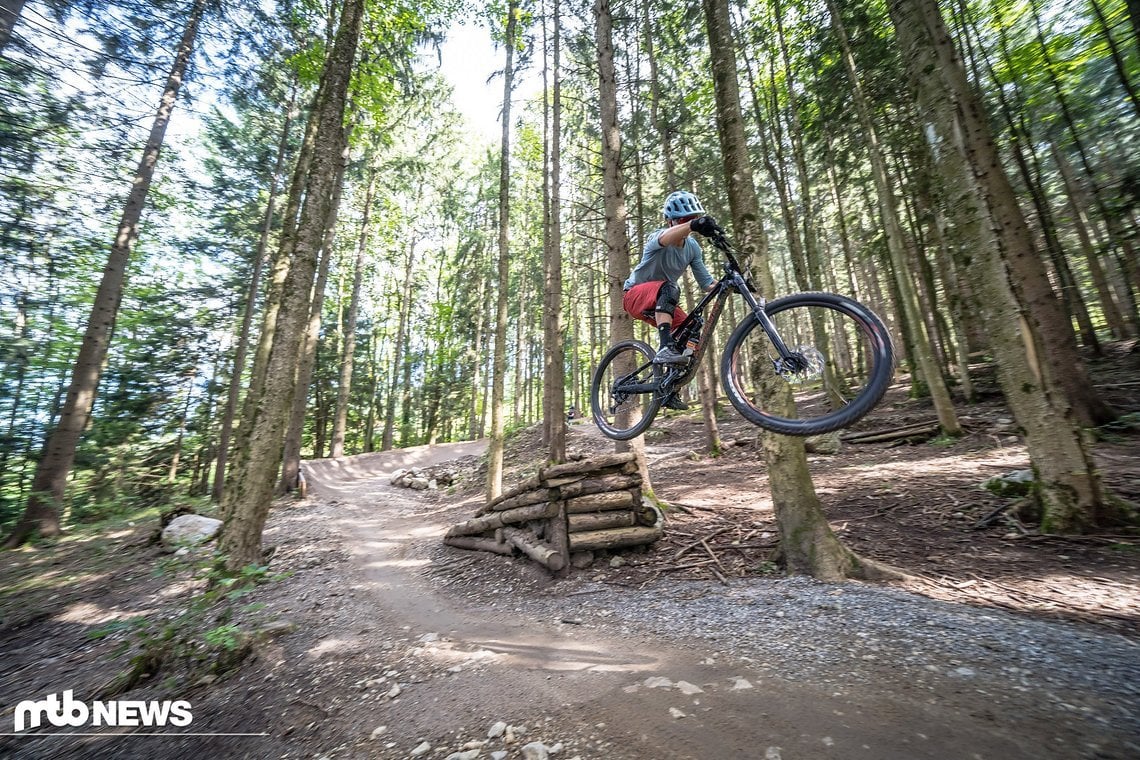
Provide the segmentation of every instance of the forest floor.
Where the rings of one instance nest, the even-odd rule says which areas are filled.
[[[1045,536],[997,509],[1007,502],[979,487],[986,478],[1028,466],[1027,455],[991,387],[982,403],[960,407],[967,434],[960,439],[844,445],[837,455],[809,455],[813,478],[831,525],[848,547],[909,572],[912,580],[887,584],[829,584],[782,576],[771,561],[776,535],[757,432],[728,408],[719,421],[726,451],[716,459],[701,454],[703,430],[698,411],[662,416],[647,439],[655,493],[669,504],[665,537],[648,549],[601,556],[589,567],[557,578],[527,560],[445,547],[439,540],[446,527],[472,516],[482,502],[482,443],[452,444],[305,463],[312,492],[306,500],[281,499],[264,534],[272,571],[285,574],[250,595],[263,609],[236,609],[231,622],[253,631],[240,668],[211,674],[186,651],[116,700],[185,699],[193,704],[193,735],[11,736],[0,736],[0,757],[204,757],[427,758],[445,760],[540,758],[599,760],[763,758],[767,760],[961,758],[1133,758],[1140,753],[1140,536],[1126,531],[1079,537]],[[182,620],[202,586],[186,560],[173,559],[148,540],[156,525],[127,523],[0,556],[0,721],[7,732],[16,702],[70,689],[89,702],[127,665],[122,645],[137,645],[157,623]],[[1107,487],[1140,504],[1140,434],[1123,428],[1103,432],[1095,452]],[[1095,383],[1118,409],[1140,411],[1139,356],[1131,345],[1116,345],[1107,359],[1093,364]],[[860,429],[883,429],[933,419],[929,405],[897,386]],[[461,475],[452,488],[418,492],[389,485],[390,474],[401,468],[444,462]],[[507,486],[535,470],[542,450],[535,428],[512,435],[507,454]],[[613,449],[591,424],[570,427],[569,447],[575,455]],[[113,623],[133,619],[152,623],[132,632]]]

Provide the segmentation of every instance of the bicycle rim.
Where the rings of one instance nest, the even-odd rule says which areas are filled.
[[[660,399],[646,387],[655,385],[659,372],[651,363],[654,353],[649,346],[639,341],[632,340],[620,343],[611,348],[603,358],[594,374],[591,385],[591,406],[595,423],[605,436],[615,440],[628,440],[642,434],[653,421],[660,407]]]
[[[880,401],[890,383],[894,367],[893,348],[886,328],[875,314],[850,298],[826,293],[801,293],[771,302],[764,309],[792,355],[781,357],[756,318],[748,315],[731,335],[722,358],[722,378],[729,399],[745,418],[766,429],[790,435],[816,435],[849,426],[867,414]]]

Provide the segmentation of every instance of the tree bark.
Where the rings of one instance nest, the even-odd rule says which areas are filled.
[[[551,126],[549,140],[549,171],[543,174],[548,178],[548,193],[544,194],[546,209],[546,223],[544,229],[544,354],[543,415],[545,420],[550,461],[563,462],[566,457],[566,430],[565,351],[562,332],[562,293],[563,287],[561,237],[561,97],[560,68],[561,34],[560,0],[553,0],[553,54]]]
[[[400,386],[399,378],[408,339],[410,312],[413,287],[413,265],[416,240],[412,239],[407,242],[404,275],[401,292],[400,308],[398,320],[396,341],[394,347],[385,408],[385,422],[380,450],[386,451],[394,447],[395,405],[397,391]]]
[[[621,161],[621,136],[618,122],[617,87],[614,60],[612,14],[609,0],[595,0],[593,11],[596,21],[595,37],[597,48],[599,80],[599,112],[601,123],[603,191],[605,214],[605,237],[607,253],[608,296],[610,309],[610,340],[614,343],[634,338],[633,320],[623,307],[623,284],[630,272],[630,246],[627,228],[628,215]],[[651,493],[651,483],[645,456],[644,435],[630,441],[615,443],[615,450],[620,452],[629,451],[635,454],[646,491]],[[628,422],[619,420],[619,426],[624,426]]]
[[[73,464],[79,439],[93,405],[121,299],[129,259],[138,235],[138,227],[171,114],[191,56],[207,0],[194,0],[139,164],[127,199],[98,289],[73,371],[59,423],[47,437],[22,517],[3,544],[9,548],[20,546],[36,532],[44,536],[55,536],[61,532],[60,508],[64,500],[67,478]]]
[[[281,476],[274,491],[278,496],[297,488],[299,476],[304,427],[308,409],[309,391],[317,361],[324,301],[329,269],[334,252],[336,219],[343,186],[343,176],[347,166],[347,148],[345,144],[332,191],[331,211],[327,219],[316,277],[310,298],[309,317],[298,355],[295,388],[283,445]],[[321,389],[318,387],[313,453],[318,458],[323,455],[328,412]]]
[[[275,335],[269,354],[264,392],[249,432],[247,448],[237,451],[231,487],[226,489],[224,506],[226,517],[219,545],[231,570],[262,561],[260,543],[282,457],[282,445],[296,383],[296,369],[309,312],[311,290],[323,239],[333,210],[334,191],[346,144],[344,121],[348,88],[363,17],[363,0],[345,0],[336,37],[322,76],[322,96],[312,118],[318,121],[318,135],[297,227],[296,243],[277,320]]]
[[[487,501],[494,499],[502,492],[503,458],[505,445],[504,398],[506,375],[506,349],[509,287],[510,131],[511,99],[514,81],[514,58],[519,13],[517,0],[509,0],[507,11],[508,15],[505,36],[506,57],[504,71],[504,90],[501,113],[502,125],[500,153],[497,290],[495,343],[492,366],[491,391],[491,431],[488,452],[488,470],[485,490]]]
[[[215,466],[215,475],[211,496],[214,502],[220,502],[223,495],[226,469],[234,421],[237,410],[253,318],[260,289],[260,281],[274,215],[278,181],[288,146],[296,91],[294,87],[287,107],[268,193],[268,197],[258,244],[254,254],[254,259],[235,351],[226,404],[221,421],[218,443],[218,454]]]
[[[344,341],[330,454],[332,458],[344,457],[344,448],[347,423],[347,412],[351,389],[360,293],[362,285],[365,252],[367,248],[372,201],[376,170],[374,166],[370,171],[365,196],[363,215],[354,265],[353,282],[344,332]]]

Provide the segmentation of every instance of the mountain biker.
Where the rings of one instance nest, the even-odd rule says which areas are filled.
[[[708,237],[718,230],[715,220],[707,215],[697,196],[687,191],[674,191],[665,200],[662,211],[667,225],[650,233],[645,243],[641,259],[624,284],[623,308],[632,316],[656,327],[660,338],[660,347],[653,362],[661,364],[684,364],[688,359],[676,345],[671,332],[673,324],[679,324],[688,315],[679,307],[680,291],[677,282],[687,268],[691,268],[699,286],[707,292],[714,286],[714,281],[705,264],[700,246],[690,236],[692,231]],[[663,404],[666,408],[682,410],[689,407],[673,393]]]

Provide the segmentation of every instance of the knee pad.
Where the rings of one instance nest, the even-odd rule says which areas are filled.
[[[668,281],[663,282],[658,292],[655,308],[657,312],[665,312],[671,315],[679,304],[680,296],[680,290],[677,284]]]

